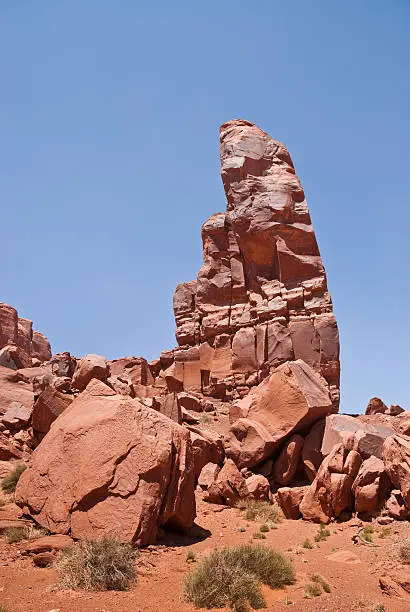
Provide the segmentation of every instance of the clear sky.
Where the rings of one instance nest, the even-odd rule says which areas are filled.
[[[0,2],[0,139],[1,265],[0,300],[13,305],[50,339],[54,352],[68,350],[78,356],[91,351],[111,358],[135,354],[151,359],[175,345],[172,294],[177,283],[195,278],[202,261],[200,226],[213,213],[226,210],[219,170],[218,131],[220,123],[233,118],[247,118],[287,145],[303,183],[325,266],[340,330],[342,370],[342,411],[362,411],[373,394],[410,409],[410,282],[409,263],[410,210],[409,193],[410,149],[410,3],[406,0],[294,0],[247,0],[165,1],[111,0],[17,0]]]

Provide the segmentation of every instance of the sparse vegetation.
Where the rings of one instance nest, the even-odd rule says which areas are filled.
[[[261,582],[273,588],[281,588],[287,584],[292,584],[295,579],[294,572],[290,561],[281,553],[271,548],[256,544],[244,545],[214,550],[211,554],[203,559],[193,571],[186,576],[184,587],[184,596],[186,601],[198,607],[213,608],[229,607],[236,612],[241,612],[250,606],[256,609],[266,606],[261,589]]]
[[[60,585],[67,588],[99,591],[108,590],[127,590],[131,582],[136,579],[135,563],[138,553],[130,544],[123,543],[111,538],[105,538],[100,540],[80,542],[64,550],[55,564],[60,580]]]
[[[242,532],[240,533],[246,532],[246,528],[244,527],[240,527],[239,529],[238,527],[238,532]]]
[[[319,574],[312,574],[310,578],[312,582],[319,584],[322,588],[324,592],[329,593],[331,592],[331,588],[328,582]]]
[[[320,596],[322,593],[322,589],[320,585],[316,583],[309,583],[306,585],[305,592],[305,597],[308,598],[312,598]]]
[[[265,533],[269,532],[269,526],[266,524],[262,524],[260,527],[260,532]]]
[[[360,535],[361,539],[362,539],[366,542],[370,543],[373,542],[373,537],[374,529],[372,525],[366,525]]]
[[[389,527],[382,527],[378,533],[378,537],[382,539],[384,539],[390,536],[392,532],[391,528]]]
[[[19,464],[1,481],[1,487],[4,492],[8,494],[14,493],[16,489],[17,484],[20,477],[26,468],[26,464]]]
[[[400,560],[405,564],[410,564],[410,539],[405,539],[399,546],[399,552]]]
[[[302,546],[303,548],[308,549],[313,549],[313,545],[311,541],[307,538],[303,541]]]
[[[206,413],[202,413],[198,418],[200,424],[208,425],[212,423],[213,423],[213,417]]]
[[[263,533],[259,532],[254,532],[252,537],[255,539],[266,539],[266,537]]]
[[[384,605],[383,604],[379,604],[374,607],[372,612],[385,612],[386,610]]]
[[[325,527],[324,523],[320,523],[319,530],[315,536],[314,538],[315,542],[326,541],[327,538],[331,535],[329,529]]]
[[[5,530],[4,533],[8,543],[11,544],[16,543],[29,538],[29,528],[22,526],[18,526],[14,527],[11,527]]]
[[[196,556],[194,552],[193,551],[189,551],[187,554],[186,558],[186,562],[189,563],[197,562],[196,561]]]
[[[258,521],[257,520],[263,521],[269,525],[281,521],[281,512],[278,506],[267,501],[246,499],[244,500],[240,500],[237,506],[239,509],[244,511],[246,520]]]

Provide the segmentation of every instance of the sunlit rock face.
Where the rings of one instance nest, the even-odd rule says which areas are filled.
[[[302,187],[286,147],[248,121],[234,120],[222,125],[220,129],[221,174],[227,200],[227,212],[215,214],[204,223],[202,230],[204,262],[195,281],[178,285],[174,295],[174,310],[177,328],[176,335],[179,346],[173,353],[183,388],[231,399],[242,397],[282,362],[301,359],[323,376],[329,386],[334,408],[339,405],[339,379],[340,375],[338,330],[327,285],[326,276]]]

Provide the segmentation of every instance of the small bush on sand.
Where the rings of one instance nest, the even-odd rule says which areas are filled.
[[[246,499],[239,501],[237,507],[244,512],[246,520],[254,520],[252,521],[260,520],[266,523],[278,523],[281,519],[281,512],[278,506],[267,501]]]
[[[29,528],[22,526],[15,527],[11,527],[5,530],[4,533],[8,543],[11,544],[16,543],[29,538]]]
[[[259,532],[255,532],[252,537],[255,539],[266,539],[266,535],[265,537],[264,533]]]
[[[196,561],[196,556],[194,552],[193,551],[189,551],[187,554],[186,558],[186,562],[188,563],[192,563]]]
[[[360,536],[364,541],[369,543],[373,541],[373,536],[374,528],[370,525],[366,525],[360,535]]]
[[[379,604],[374,607],[372,612],[385,612],[386,610],[384,605],[383,604]]]
[[[328,528],[327,529],[323,523],[320,523],[319,530],[317,534],[316,534],[314,538],[315,542],[326,541],[326,540],[330,535],[330,531]]]
[[[130,583],[136,579],[135,563],[138,553],[130,544],[123,543],[111,538],[105,538],[100,540],[81,542],[64,550],[55,564],[60,580],[60,585],[65,588],[91,590],[97,591],[112,590],[124,591],[129,587]]]
[[[378,537],[382,539],[384,539],[390,536],[392,532],[392,529],[389,527],[382,527],[378,533]]]
[[[329,593],[331,592],[331,588],[329,584],[320,574],[312,574],[310,578],[313,583],[319,584],[322,588],[324,592]]]
[[[399,552],[400,560],[405,564],[410,564],[410,539],[405,539],[399,546]]]
[[[6,493],[10,494],[15,492],[18,481],[21,475],[26,468],[26,464],[19,464],[2,480],[1,484],[2,490]]]
[[[322,589],[320,584],[316,583],[309,583],[306,585],[305,592],[305,597],[309,599],[312,598],[320,596],[322,593]]]
[[[192,603],[197,607],[214,608],[229,607],[236,612],[247,610],[249,605],[257,609],[266,606],[261,589],[261,582],[273,588],[281,588],[287,584],[292,584],[295,580],[294,572],[290,561],[281,553],[271,548],[258,544],[248,544],[215,550],[201,561],[195,569],[186,576],[184,586],[184,597],[187,602]]]
[[[303,541],[302,546],[303,548],[308,549],[313,549],[313,545],[311,541],[307,538]]]

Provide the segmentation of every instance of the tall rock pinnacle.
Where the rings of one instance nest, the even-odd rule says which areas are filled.
[[[339,346],[338,331],[327,286],[324,267],[321,259],[303,190],[286,147],[248,121],[234,120],[222,125],[220,131],[221,173],[227,199],[227,212],[214,214],[202,227],[204,262],[196,281],[177,285],[174,297],[174,310],[177,328],[176,335],[180,349],[175,349],[175,360],[179,365],[184,388],[232,398],[246,395],[250,387],[261,381],[273,368],[286,361],[302,359],[322,375],[328,382],[335,408],[339,402]]]

